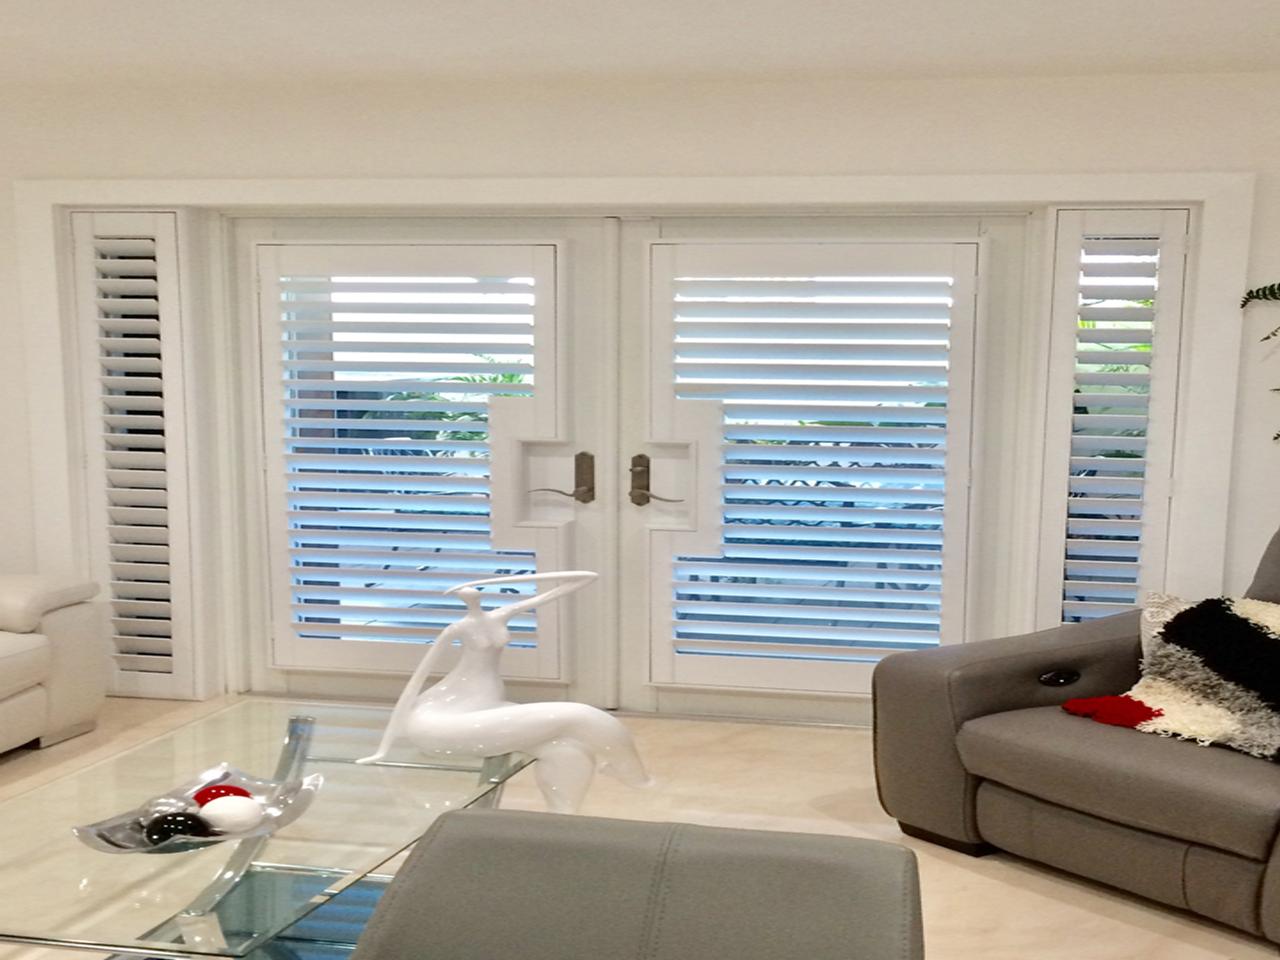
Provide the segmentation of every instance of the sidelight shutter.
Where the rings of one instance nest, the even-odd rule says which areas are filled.
[[[490,524],[489,404],[492,397],[534,397],[536,318],[552,267],[545,247],[460,247],[450,248],[273,248],[264,253],[264,342],[269,362],[266,389],[268,443],[275,451],[275,517],[272,531],[282,613],[277,619],[277,657],[281,665],[334,666],[375,669],[403,666],[382,656],[378,648],[431,641],[464,607],[445,590],[472,579],[536,571],[533,551],[493,549]],[[532,674],[539,641],[535,613],[513,618],[506,667],[515,675]],[[486,593],[488,607],[534,587],[522,584]]]
[[[1146,590],[1162,587],[1179,351],[1183,246],[1188,221],[1183,211],[1062,211],[1059,216],[1051,417],[1056,419],[1050,447],[1051,493],[1047,505],[1059,537],[1051,541],[1056,554],[1048,563],[1062,622],[1094,619],[1132,608]]]
[[[178,293],[176,216],[169,214],[85,213],[72,214],[79,342],[86,403],[84,423],[94,576],[103,584],[110,603],[115,666],[113,691],[124,695],[193,697],[189,625],[190,596],[183,418],[181,305]]]
[[[976,249],[973,245],[794,244],[784,246],[682,246],[667,253],[668,274],[655,293],[667,299],[672,324],[671,361],[676,398],[719,400],[724,405],[720,552],[674,558],[670,590],[669,655],[657,658],[659,678],[679,682],[767,688],[853,691],[864,689],[871,665],[890,651],[931,647],[960,635],[962,624],[972,309]]]

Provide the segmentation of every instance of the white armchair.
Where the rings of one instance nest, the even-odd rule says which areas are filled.
[[[99,590],[93,583],[30,575],[0,575],[0,752],[35,741],[43,748],[94,728],[105,694],[109,671],[105,604],[90,602]]]

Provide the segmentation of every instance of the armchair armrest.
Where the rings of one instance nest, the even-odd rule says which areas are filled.
[[[0,575],[0,630],[17,633],[35,632],[45,614],[93,598],[98,592],[97,583],[33,575]]]
[[[977,782],[964,768],[955,747],[955,734],[967,720],[997,712],[1059,704],[1071,698],[1121,693],[1137,681],[1139,674],[1139,613],[1135,611],[1080,624],[1072,624],[1020,636],[890,655],[878,665],[873,676],[875,765],[881,806],[910,833],[977,853],[982,841],[975,822],[973,806]],[[1038,677],[1055,670],[1078,671],[1080,679],[1067,686],[1044,686]]]

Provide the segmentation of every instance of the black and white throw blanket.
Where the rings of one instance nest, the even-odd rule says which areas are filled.
[[[1195,741],[1203,745],[1218,744],[1261,758],[1280,760],[1280,604],[1242,598],[1213,598],[1189,605],[1157,627],[1146,644],[1141,680],[1123,696],[1075,699],[1063,705],[1065,710],[1109,724],[1132,727],[1140,731]]]

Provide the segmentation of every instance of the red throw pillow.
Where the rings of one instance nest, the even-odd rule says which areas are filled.
[[[1127,695],[1071,699],[1063,704],[1063,709],[1072,714],[1091,718],[1100,723],[1132,728],[1162,715],[1162,711],[1151,707],[1146,704]]]

